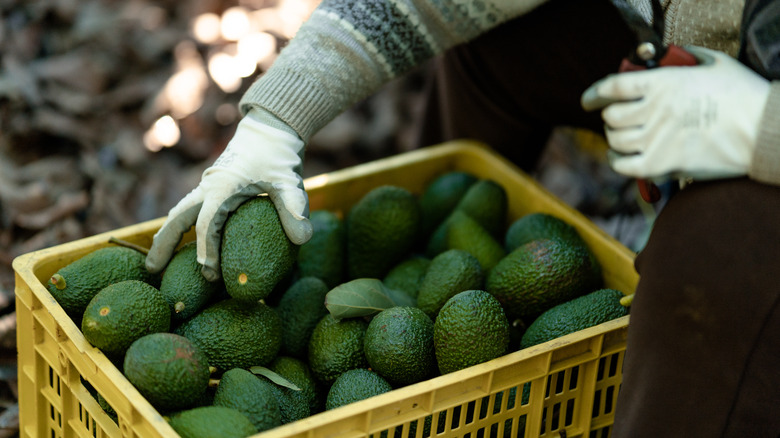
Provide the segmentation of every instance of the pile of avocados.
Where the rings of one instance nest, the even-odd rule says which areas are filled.
[[[272,201],[266,196],[255,197],[238,206],[225,223],[221,251],[222,278],[214,282],[205,281],[196,258],[195,242],[182,242],[164,272],[153,276],[145,268],[144,249],[114,241],[60,268],[45,286],[82,331],[86,340],[109,358],[182,437],[244,437],[445,374],[452,373],[628,314],[629,308],[620,303],[625,293],[604,287],[600,263],[576,229],[561,218],[540,211],[509,220],[507,190],[497,182],[460,171],[448,171],[435,176],[418,194],[396,184],[372,187],[348,210],[314,209],[309,216],[315,233],[304,245],[294,245],[285,234]],[[95,393],[105,410],[116,419],[116,415],[102,395]],[[430,417],[424,422],[425,436],[430,435]]]

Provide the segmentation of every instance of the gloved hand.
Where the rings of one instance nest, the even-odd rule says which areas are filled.
[[[220,246],[223,226],[229,214],[246,200],[266,192],[275,205],[284,230],[292,242],[299,245],[309,240],[312,234],[312,226],[308,219],[308,200],[300,173],[304,143],[297,136],[270,126],[254,118],[251,111],[239,123],[232,139],[213,165],[204,171],[200,184],[171,209],[161,229],[156,233],[146,260],[147,269],[155,273],[164,270],[183,234],[195,223],[196,229],[197,261],[202,265],[202,273],[207,280],[214,281],[221,277],[220,262]]]
[[[659,182],[672,178],[714,179],[745,175],[750,165],[763,111],[769,92],[770,85],[768,81],[725,53],[697,47],[685,47],[699,62],[697,66],[664,67],[642,71],[614,74],[596,82],[583,93],[581,103],[586,110],[603,109],[601,114],[606,126],[606,137],[611,149],[609,153],[610,164],[617,173]]]

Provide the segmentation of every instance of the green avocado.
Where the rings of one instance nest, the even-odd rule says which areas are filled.
[[[233,368],[248,368],[255,365],[264,366],[276,357],[281,347],[282,330],[280,318],[275,311],[263,303],[249,303],[234,299],[228,299],[209,306],[175,329],[176,333],[186,337],[202,350],[208,359],[210,365],[223,372]]]
[[[181,438],[245,438],[258,433],[258,431],[246,415],[235,409],[222,406],[203,406],[179,412],[169,418],[169,424]]]
[[[478,259],[466,250],[452,249],[441,253],[432,259],[421,284],[417,299],[417,306],[427,314],[430,318],[435,320],[437,314],[446,301],[455,295],[465,290],[483,288],[485,276]]]
[[[260,196],[249,199],[239,206],[228,218],[224,226],[222,239],[220,260],[223,280],[228,294],[235,299],[247,302],[255,302],[269,296],[273,291],[275,286],[289,275],[294,268],[298,253],[299,246],[292,243],[286,235],[273,202],[268,197]]]
[[[208,282],[201,273],[201,266],[197,261],[196,242],[192,241],[184,245],[175,253],[162,275],[160,291],[172,310],[173,323],[179,323],[188,319],[207,305],[213,297],[217,295],[224,286],[222,282]]]
[[[348,279],[369,278],[382,279],[390,269],[406,257],[417,243],[420,234],[421,218],[421,209],[417,198],[405,188],[389,185],[385,185],[373,189],[365,195],[351,208],[347,217],[347,265]]]
[[[51,277],[46,285],[47,289],[67,313],[75,320],[79,320],[91,299],[102,289],[114,283],[126,280],[135,280],[142,281],[158,288],[161,281],[159,275],[149,273],[145,266],[146,255],[137,250],[120,246],[108,246],[93,251],[61,268]]]
[[[494,359],[506,353],[510,338],[510,329],[508,320],[500,303],[490,294],[483,290],[468,290],[455,295],[445,303],[434,322],[434,346],[439,369],[442,374],[453,372]]]
[[[257,430],[261,432],[278,426],[282,424],[280,408],[273,392],[274,384],[255,375],[251,372],[242,368],[233,368],[223,373],[221,377],[214,396],[213,405],[235,409],[244,414],[251,422]]]
[[[309,341],[315,326],[328,312],[325,306],[325,297],[329,290],[324,281],[319,278],[311,276],[301,278],[291,285],[283,294],[276,308],[282,323],[282,342],[280,354],[287,355],[302,359],[306,358]]]
[[[393,388],[386,380],[376,373],[368,369],[362,368],[357,368],[345,372],[338,377],[330,388],[327,396],[325,409],[329,410],[367,399],[371,397],[391,391]]]
[[[328,314],[321,319],[315,328],[310,339],[308,351],[308,363],[315,378],[325,386],[331,385],[339,375],[348,370],[355,368],[364,368],[368,366],[364,351],[364,338],[368,323],[363,318],[352,318],[338,320]]]
[[[535,345],[609,321],[629,314],[629,309],[621,304],[620,299],[625,295],[618,290],[606,288],[597,290],[558,305],[544,312],[529,325],[521,339],[520,348],[525,348]]]
[[[368,326],[364,340],[364,352],[371,369],[396,386],[403,386],[422,381],[432,377],[437,371],[433,337],[434,331],[434,323],[422,310],[416,307],[408,307],[398,306],[386,309],[374,316]]]
[[[309,241],[300,246],[297,261],[297,277],[319,277],[331,289],[344,281],[346,264],[346,224],[335,212],[324,210],[315,210],[310,213],[309,219],[312,225],[313,233]]]
[[[505,257],[489,272],[486,282],[486,290],[496,297],[504,307],[510,319],[520,318],[528,321],[554,306],[592,291],[595,285],[601,283],[601,278],[597,275],[593,265],[594,260],[586,246],[562,239],[537,239],[520,246]]]
[[[204,354],[186,338],[172,333],[154,333],[141,337],[132,343],[125,354],[123,372],[126,377],[153,406],[162,412],[194,407],[207,390],[210,376],[209,364]]]
[[[81,323],[81,328],[85,338],[92,345],[98,348],[109,357],[120,358],[135,340],[150,333],[165,332],[171,328],[171,311],[159,290],[144,282],[136,280],[125,280],[108,286],[97,293],[86,307]]]

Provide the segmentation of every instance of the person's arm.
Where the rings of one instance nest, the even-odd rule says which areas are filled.
[[[313,230],[308,219],[308,199],[300,176],[305,146],[312,135],[346,109],[374,92],[382,85],[444,50],[475,37],[513,17],[530,11],[546,0],[463,0],[441,1],[419,0],[323,0],[269,69],[244,95],[239,105],[243,117],[226,149],[212,166],[205,171],[198,186],[171,209],[162,227],[155,235],[146,262],[148,271],[160,272],[165,268],[182,236],[194,224],[196,228],[197,258],[205,278],[215,282],[221,275],[219,256],[222,228],[229,214],[248,198],[265,193],[273,200],[286,233],[292,242],[301,245],[310,239]]]
[[[305,142],[316,132],[336,116],[359,101],[372,94],[383,84],[405,73],[430,58],[458,44],[468,41],[511,18],[524,14],[541,4],[546,0],[452,1],[407,0],[379,1],[323,0],[269,69],[245,94],[240,103],[242,114],[255,107],[266,109],[294,129]]]

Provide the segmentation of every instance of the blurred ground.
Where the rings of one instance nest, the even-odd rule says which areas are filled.
[[[313,8],[317,0],[157,0],[0,0],[0,247],[0,438],[17,434],[16,402],[16,340],[12,261],[18,255],[162,216],[199,182],[200,175],[226,145],[239,119],[235,107],[245,88],[264,71]],[[595,223],[633,249],[641,247],[651,214],[637,203],[632,182],[615,175],[605,163],[602,138],[562,127],[555,132],[534,176],[556,195],[593,219]],[[306,177],[410,150],[411,122],[421,98],[424,69],[392,83],[338,118],[315,136],[308,148],[304,171]]]

